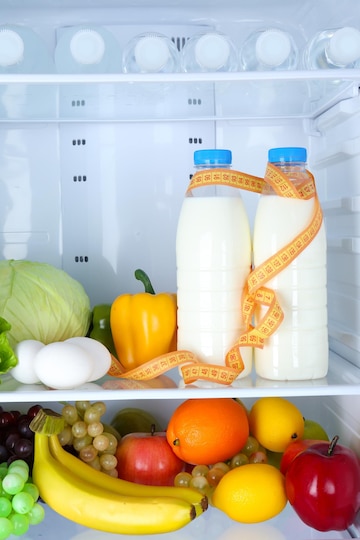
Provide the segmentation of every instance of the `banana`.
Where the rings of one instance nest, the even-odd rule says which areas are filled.
[[[49,445],[52,456],[65,467],[72,471],[81,478],[88,481],[97,486],[104,488],[110,492],[131,496],[135,496],[162,497],[166,496],[184,499],[195,507],[196,517],[201,514],[208,508],[208,500],[206,496],[193,489],[188,488],[165,486],[154,486],[138,484],[113,477],[92,468],[81,460],[63,449],[56,434],[49,436]]]
[[[194,506],[183,499],[172,497],[151,497],[121,495],[97,486],[75,474],[74,470],[68,468],[52,456],[49,446],[49,436],[41,433],[35,433],[35,443],[33,473],[33,480],[39,490],[41,498],[55,511],[70,520],[84,526],[106,532],[121,534],[136,534],[140,535],[165,533],[180,529],[192,521],[196,515]]]

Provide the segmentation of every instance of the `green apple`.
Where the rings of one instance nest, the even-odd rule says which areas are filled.
[[[140,408],[134,408],[130,407],[128,408],[123,408],[117,412],[111,422],[111,426],[117,430],[122,437],[129,433],[141,432],[150,433],[153,425],[155,426],[155,432],[163,431],[163,429],[159,422],[151,413]]]
[[[304,432],[302,439],[319,440],[329,441],[329,439],[328,435],[323,427],[317,422],[313,420],[307,419],[305,419]]]

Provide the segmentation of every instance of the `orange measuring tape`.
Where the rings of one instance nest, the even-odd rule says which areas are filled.
[[[175,351],[156,358],[130,371],[125,372],[119,361],[114,356],[108,374],[112,376],[136,380],[150,380],[177,366],[181,366],[181,371],[185,384],[191,384],[198,380],[206,380],[229,386],[245,369],[240,350],[241,347],[263,347],[267,338],[275,332],[282,322],[284,315],[275,293],[272,289],[265,287],[266,283],[290,264],[311,242],[319,231],[323,217],[316,191],[314,177],[309,171],[308,179],[296,187],[284,173],[269,162],[264,179],[235,170],[217,169],[199,171],[194,174],[188,187],[187,192],[200,187],[211,185],[222,185],[242,189],[256,193],[275,193],[279,196],[306,200],[314,198],[314,209],[312,217],[307,227],[289,243],[249,273],[242,300],[242,314],[246,330],[242,333],[226,355],[223,366],[203,363],[190,351]],[[252,319],[257,306],[267,306],[266,313],[256,326],[252,326]]]

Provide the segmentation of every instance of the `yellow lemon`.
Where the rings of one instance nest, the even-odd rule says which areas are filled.
[[[248,464],[232,469],[224,475],[216,487],[212,497],[212,504],[225,513],[232,519],[244,523],[258,523],[272,518],[279,514],[284,508],[287,502],[284,477],[280,471],[271,465],[258,463],[256,464]]]
[[[303,437],[304,429],[304,419],[300,410],[291,402],[283,398],[277,397],[265,397],[257,400],[252,407],[249,414],[249,422],[250,432],[259,442],[263,447],[274,452],[284,452],[285,448],[292,442]]]

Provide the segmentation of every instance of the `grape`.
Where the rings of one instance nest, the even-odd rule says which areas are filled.
[[[209,467],[206,465],[196,465],[192,470],[192,476],[194,477],[199,476],[203,476],[205,477],[208,473],[209,471]]]
[[[197,490],[202,490],[208,487],[209,485],[208,481],[206,477],[201,475],[197,475],[199,476],[193,476],[190,482],[190,486],[188,487],[191,487]]]
[[[61,413],[67,424],[72,425],[79,420],[79,416],[76,407],[75,407],[71,405],[65,405],[63,408]]]
[[[85,462],[92,462],[96,457],[98,453],[97,451],[92,444],[89,445],[84,447],[80,450],[79,455],[80,459]]]
[[[28,464],[25,460],[19,459],[18,459],[8,466],[8,470],[9,472],[13,470],[14,467],[20,467],[25,468],[29,475],[29,471],[30,469]]]
[[[88,432],[88,428],[87,424],[83,421],[76,421],[72,426],[72,433],[75,438],[82,438],[86,436]]]
[[[95,402],[94,404],[93,402],[92,408],[98,412],[100,416],[100,417],[104,415],[106,411],[106,404],[103,402]]]
[[[26,514],[30,511],[34,504],[34,500],[31,494],[30,494],[23,491],[22,492],[15,494],[12,500],[12,506],[14,511],[19,514]]]
[[[88,466],[89,465],[96,470],[101,471],[101,467],[100,460],[99,456],[96,456],[95,459],[89,462],[88,461]]]
[[[9,519],[4,517],[0,517],[0,540],[5,540],[14,532],[14,528],[12,523]]]
[[[0,429],[7,428],[13,423],[15,422],[15,419],[12,413],[7,411],[3,411],[0,415]]]
[[[16,432],[13,432],[8,435],[6,439],[5,444],[6,447],[9,452],[13,452],[14,450],[15,443],[20,439],[20,434]]]
[[[35,436],[34,435],[33,431],[29,427],[32,420],[33,419],[27,416],[21,418],[20,422],[19,419],[17,424],[18,428],[18,432],[21,436],[22,437],[27,439],[31,439]]]
[[[61,433],[58,436],[61,446],[64,446],[72,444],[73,440],[73,435],[71,426],[65,426]]]
[[[15,444],[14,449],[15,455],[19,457],[24,458],[31,456],[33,453],[33,443],[30,439],[20,438]]]
[[[190,482],[193,478],[191,474],[187,472],[180,472],[175,476],[174,483],[175,487],[188,487],[190,486]]]
[[[22,491],[23,487],[25,483],[20,475],[16,473],[11,473],[10,471],[4,478],[2,482],[2,486],[5,492],[11,495],[14,495]]]
[[[209,471],[206,476],[207,481],[210,486],[217,486],[220,480],[226,473],[222,468],[212,467]]]
[[[45,515],[45,511],[43,507],[38,503],[35,503],[29,512],[28,516],[30,525],[35,525],[41,523],[44,519]]]
[[[242,453],[248,456],[248,457],[259,449],[259,443],[253,436],[249,436],[243,448],[242,449]]]
[[[36,502],[38,500],[39,496],[39,490],[37,486],[33,483],[31,482],[26,482],[23,488],[23,492],[28,493],[32,496],[34,502]]]
[[[104,427],[102,423],[100,422],[95,422],[91,424],[90,423],[87,427],[87,431],[88,433],[91,437],[95,437],[98,436],[102,434],[104,430]]]
[[[27,416],[32,419],[33,419],[42,408],[41,405],[37,404],[30,407],[27,412]]]
[[[82,415],[83,415],[86,410],[90,407],[91,403],[88,401],[76,401],[75,406],[78,412]]]
[[[93,446],[100,452],[105,452],[108,448],[110,444],[109,438],[105,435],[101,434],[102,435],[97,435],[93,440]]]
[[[118,472],[116,468],[115,469],[107,470],[102,470],[102,472],[106,474],[115,478],[118,478]]]
[[[5,467],[0,467],[0,480],[2,480],[6,475],[8,471],[7,466]],[[6,463],[5,464],[6,466]]]
[[[104,435],[108,438],[109,442],[109,445],[108,448],[103,452],[111,454],[115,454],[115,453],[117,449],[118,442],[116,438],[113,434],[107,432],[103,432],[103,436]]]
[[[239,453],[232,457],[232,458],[230,461],[230,468],[232,469],[249,463],[249,457],[242,453]]]
[[[101,415],[97,408],[93,406],[91,406],[85,411],[84,416],[84,420],[87,424],[91,424],[96,422],[100,422]]]
[[[13,534],[17,536],[20,536],[24,534],[28,531],[30,523],[29,520],[29,516],[15,513],[9,516],[9,520],[10,520],[13,526]]]
[[[10,500],[8,498],[4,497],[0,497],[0,517],[8,517],[10,514],[12,510],[12,504]]]
[[[267,463],[267,461],[268,461],[266,452],[261,451],[257,451],[250,455],[249,459],[249,463]]]
[[[217,462],[219,463],[215,463],[211,468],[215,468],[220,469],[225,473],[229,471],[230,470],[230,466],[227,463],[223,462]]]
[[[92,437],[91,437],[88,435],[84,436],[86,437],[78,438],[74,438],[73,443],[73,448],[78,452],[80,452],[82,448],[83,448],[91,444],[92,442]]]
[[[28,470],[24,467],[20,465],[17,464],[18,459],[11,464],[13,466],[7,470],[9,471],[9,472],[18,474],[22,479],[24,483],[27,482],[28,478]]]
[[[117,464],[117,459],[114,455],[108,454],[104,454],[100,456],[100,464],[103,470],[107,471],[111,471],[111,470],[116,468]]]

